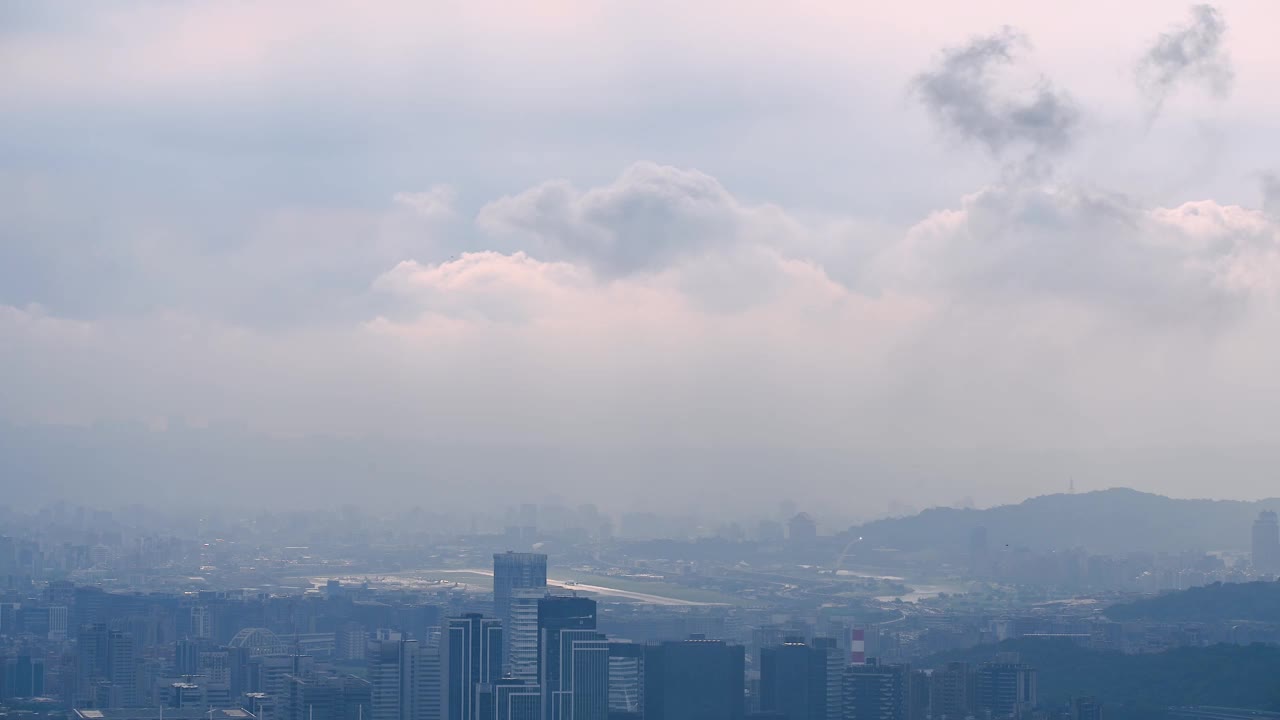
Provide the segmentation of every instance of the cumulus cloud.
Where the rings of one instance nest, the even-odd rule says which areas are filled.
[[[1234,78],[1233,66],[1225,45],[1226,23],[1220,11],[1209,4],[1198,4],[1191,7],[1189,21],[1160,35],[1138,61],[1135,74],[1139,88],[1148,102],[1150,115],[1154,118],[1167,100],[1182,84],[1198,84],[1214,96],[1221,98],[1229,94]]]
[[[434,313],[467,320],[486,322],[522,322],[555,309],[563,310],[572,306],[570,299],[580,297],[581,291],[594,282],[589,270],[563,262],[541,262],[520,251],[509,255],[490,251],[462,254],[458,259],[434,264],[424,264],[411,260],[401,262],[375,280],[374,288],[409,302],[414,311]]]
[[[565,181],[550,181],[513,196],[504,197],[483,207],[476,221],[480,228],[498,236],[516,235],[552,257],[581,261],[609,277],[661,270],[682,259],[758,242],[780,244],[796,227],[779,209],[770,207],[742,206],[715,178],[698,171],[642,162],[630,166],[613,183],[581,192]]]
[[[477,215],[475,244],[497,234],[529,249],[461,251],[413,243],[377,249],[359,267],[391,254],[357,290],[326,286],[353,311],[267,330],[229,318],[180,311],[73,321],[37,308],[0,307],[0,372],[10,379],[2,396],[9,419],[77,421],[183,415],[197,419],[249,418],[254,427],[279,433],[409,433],[452,444],[536,444],[566,448],[694,446],[731,454],[738,448],[934,448],[1075,446],[1252,438],[1275,417],[1270,365],[1255,360],[1275,353],[1261,329],[1274,320],[1280,265],[1276,220],[1260,211],[1206,201],[1156,209],[1120,195],[1076,186],[993,185],[929,216],[858,261],[873,293],[840,282],[839,255],[824,254],[827,228],[774,207],[746,204],[708,174],[645,163],[596,188],[546,182],[490,204]],[[325,226],[359,232],[384,225],[388,218],[344,226],[322,216],[302,224],[279,254],[256,254],[266,269],[287,266]],[[386,217],[418,214],[401,199],[393,201]],[[335,258],[363,248],[333,240]],[[833,478],[817,474],[813,492]],[[552,472],[547,487],[564,487]],[[1178,413],[1195,406],[1194,420]]]
[[[1006,27],[998,32],[973,38],[966,44],[944,50],[936,66],[918,75],[913,82],[914,91],[938,123],[964,140],[978,143],[997,156],[1021,148],[1033,160],[1065,150],[1071,143],[1079,120],[1079,112],[1069,96],[1053,87],[1049,80],[1041,75],[1028,92],[1011,91],[999,83],[998,72],[1019,62],[1019,55],[1030,46],[1027,37],[1019,31]]]
[[[945,297],[948,303],[1002,304],[1047,302],[1066,303],[1106,315],[1112,323],[1147,329],[1163,327],[1227,328],[1244,313],[1273,301],[1280,270],[1275,257],[1280,248],[1280,234],[1273,220],[1260,211],[1208,201],[1189,202],[1172,208],[1146,208],[1119,194],[1071,186],[1041,187],[997,185],[966,197],[959,208],[937,212],[908,230],[902,241],[889,247],[880,260],[880,270],[894,282],[918,292]]]

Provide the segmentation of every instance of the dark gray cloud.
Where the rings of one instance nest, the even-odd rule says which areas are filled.
[[[1201,4],[1191,7],[1189,22],[1161,34],[1138,62],[1135,75],[1139,88],[1149,102],[1152,118],[1158,113],[1165,102],[1183,83],[1196,83],[1216,97],[1225,97],[1230,91],[1234,76],[1232,64],[1224,43],[1226,24],[1220,11],[1211,5]]]
[[[603,275],[615,276],[664,270],[680,259],[745,243],[753,231],[764,233],[786,219],[765,209],[741,206],[714,177],[695,171],[643,162],[632,165],[611,184],[581,192],[565,181],[551,181],[486,205],[479,213],[478,225],[497,236],[514,234],[534,241],[539,255],[584,262]]]
[[[1029,92],[1005,91],[997,81],[997,71],[1003,66],[1015,66],[1020,52],[1028,47],[1027,37],[1018,30],[1007,27],[995,33],[974,38],[964,45],[944,50],[937,65],[914,79],[914,91],[940,124],[966,140],[979,143],[998,156],[1017,148],[1024,148],[1031,160],[1062,151],[1070,145],[1080,114],[1069,96],[1053,87],[1046,78],[1040,77]]]

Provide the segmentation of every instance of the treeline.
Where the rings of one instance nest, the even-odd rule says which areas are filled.
[[[1124,604],[1113,605],[1106,610],[1106,615],[1113,620],[1148,619],[1163,621],[1211,622],[1230,621],[1280,622],[1280,582],[1253,582],[1249,583],[1218,583],[1165,594]]]
[[[1245,646],[1219,645],[1202,648],[1179,648],[1161,653],[1130,655],[1090,650],[1065,639],[1021,639],[934,655],[920,665],[932,669],[954,660],[977,664],[993,660],[997,652],[1017,652],[1022,662],[1038,669],[1038,700],[1045,707],[1062,707],[1074,697],[1096,696],[1105,704],[1104,716],[1115,719],[1162,720],[1169,706],[1208,705],[1280,711],[1280,647],[1257,644]]]

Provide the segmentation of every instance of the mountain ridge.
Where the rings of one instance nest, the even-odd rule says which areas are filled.
[[[1056,493],[1029,498],[1019,503],[980,509],[939,507],[926,510],[913,516],[878,520],[852,527],[847,534],[878,546],[910,551],[934,550],[967,552],[970,535],[978,528],[986,528],[988,548],[1051,550],[1078,548],[1097,553],[1118,554],[1133,552],[1236,551],[1248,549],[1251,524],[1261,510],[1280,511],[1280,497],[1252,501],[1174,498],[1124,487],[1080,493]]]

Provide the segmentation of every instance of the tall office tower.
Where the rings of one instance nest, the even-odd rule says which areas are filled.
[[[798,637],[788,637],[782,644],[761,649],[761,710],[778,713],[790,720],[839,720],[842,712],[841,683],[844,664],[834,639],[818,637],[811,646]]]
[[[427,720],[429,716],[422,704],[425,684],[422,652],[417,641],[398,639],[371,640],[368,645],[367,664],[368,680],[371,686],[371,699],[368,714],[370,720]]]
[[[440,627],[432,627],[425,631],[426,643],[420,643],[421,655],[420,659],[419,708],[425,720],[443,720],[443,704],[442,633]]]
[[[200,670],[202,646],[200,642],[192,640],[180,640],[175,644],[174,661],[174,671],[177,676],[192,676],[200,674]]]
[[[851,665],[845,669],[843,681],[843,720],[908,720],[908,696],[909,668],[901,665],[882,665],[875,659],[869,659],[865,665]]]
[[[930,674],[922,670],[911,670],[908,675],[908,714],[909,720],[929,720],[931,713]]]
[[[524,680],[513,678],[503,678],[491,684],[482,684],[478,686],[476,704],[478,712],[477,717],[481,720],[541,720],[541,696],[538,684]]]
[[[342,676],[314,674],[306,677],[287,676],[288,690],[283,702],[282,720],[360,720],[371,712],[372,702],[372,686],[369,681],[348,675]]]
[[[668,641],[646,647],[644,661],[644,720],[742,720],[745,716],[744,682],[745,678],[745,656],[744,647],[696,637],[685,641]]]
[[[288,689],[287,680],[289,676],[304,676],[315,667],[315,658],[311,656],[292,654],[271,654],[251,657],[244,667],[249,691],[266,693],[277,699],[285,697]]]
[[[609,664],[608,707],[611,715],[629,713],[639,715],[643,710],[644,645],[630,642],[611,642],[609,646]]]
[[[499,620],[485,617],[478,613],[470,613],[460,617],[446,619],[441,638],[441,697],[445,720],[478,720],[476,703],[478,686],[493,683],[501,677],[502,657],[502,625]]]
[[[523,589],[541,590],[545,594],[547,583],[547,556],[543,554],[506,552],[494,554],[494,603],[495,615],[502,623],[504,628],[512,628],[512,604],[515,591]],[[519,677],[528,677],[527,655],[523,654],[519,656],[521,663],[521,675],[515,675],[510,662],[514,659],[511,634],[506,632],[502,649],[504,661],[503,674]]]
[[[564,629],[557,634],[559,672],[547,673],[549,683],[543,696],[549,703],[548,720],[608,720],[608,641],[604,635],[594,630]]]
[[[80,702],[91,703],[93,707],[133,707],[138,705],[137,678],[138,664],[133,636],[129,633],[107,629],[106,625],[96,624],[82,627],[77,637],[78,670],[77,675],[77,697]]]
[[[138,664],[137,651],[132,633],[111,631],[108,637],[108,659],[109,681],[113,688],[111,697],[114,702],[119,702],[120,707],[134,707],[139,705],[138,680],[137,676]]]
[[[1252,564],[1256,572],[1268,574],[1280,573],[1280,524],[1277,519],[1277,513],[1270,511],[1261,511],[1253,524],[1252,531]]]
[[[0,657],[0,701],[12,698],[32,698],[44,695],[45,666],[43,659],[33,659],[28,652],[24,651],[16,657],[8,658]]]
[[[108,631],[106,626],[101,624],[82,626],[78,632],[76,646],[77,660],[76,690],[75,695],[77,703],[90,708],[94,685],[105,680],[107,675]]]
[[[199,639],[208,639],[212,637],[212,614],[209,607],[205,605],[197,605],[190,608],[190,633],[191,637]]]
[[[1037,700],[1037,674],[1035,669],[1019,663],[1015,656],[1001,658],[995,662],[985,663],[978,668],[976,675],[976,708],[979,713],[989,713],[992,718],[1018,718],[1029,715]]]
[[[608,671],[608,645],[604,636],[596,631],[597,603],[586,597],[548,595],[538,600],[538,682],[543,692],[543,720],[603,720],[607,715]]]
[[[931,714],[937,720],[962,720],[974,712],[976,691],[975,684],[976,676],[968,664],[961,662],[950,662],[943,668],[935,670],[930,679],[930,696]]]
[[[505,637],[505,675],[534,683],[538,682],[538,603],[547,593],[546,588],[519,588],[512,591],[509,613],[510,621],[504,625]]]
[[[1073,698],[1071,705],[1071,711],[1070,716],[1071,720],[1102,720],[1102,703],[1094,696]]]
[[[335,639],[334,656],[339,659],[350,660],[357,660],[365,656],[369,634],[363,625],[350,621],[342,624],[335,633]]]

